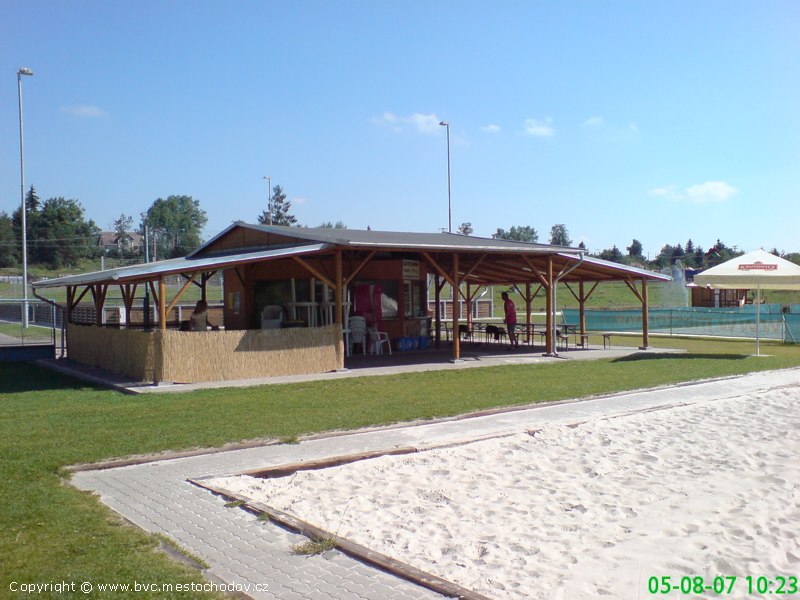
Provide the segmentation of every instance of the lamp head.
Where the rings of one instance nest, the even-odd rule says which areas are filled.
[[[441,126],[449,126],[449,122],[443,121],[442,121],[438,124]]]
[[[32,70],[26,67],[23,67],[18,70],[18,75],[22,75],[33,76],[33,73],[34,74]]]

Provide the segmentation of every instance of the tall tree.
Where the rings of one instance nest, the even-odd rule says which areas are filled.
[[[631,245],[626,248],[628,252],[628,256],[634,258],[639,258],[643,257],[643,246],[641,242],[636,239],[633,239]]]
[[[530,226],[512,226],[508,231],[498,228],[492,237],[498,239],[502,239],[534,243],[538,242],[538,234],[534,228]]]
[[[41,206],[40,212],[34,214],[33,224],[29,231],[29,255],[32,262],[45,264],[52,268],[77,265],[81,259],[98,257],[100,251],[95,242],[101,230],[93,221],[85,218],[84,209],[80,202],[74,199],[66,199],[61,197],[47,199]]]
[[[471,222],[464,222],[458,227],[457,232],[458,234],[462,235],[471,236],[474,230]]]
[[[279,225],[289,226],[297,224],[297,218],[289,212],[291,208],[291,201],[286,200],[286,194],[279,185],[274,186],[271,200],[272,218],[272,225]],[[263,224],[270,224],[269,206],[258,218],[258,223]]]
[[[556,224],[551,227],[550,243],[551,245],[566,246],[571,246],[572,241],[569,236],[566,226],[563,224]]]
[[[330,222],[332,221],[328,221],[322,223],[318,228],[333,229],[341,229],[343,230],[348,228],[345,223],[341,221],[337,221],[336,223]]]
[[[149,234],[153,236],[156,247],[155,258],[162,259],[183,256],[200,246],[202,242],[202,231],[207,221],[207,215],[200,207],[199,201],[185,195],[171,195],[165,200],[159,197],[142,216],[141,229],[140,233],[144,233],[145,226],[149,227]]]
[[[18,261],[17,254],[17,250],[20,246],[15,234],[12,219],[6,212],[0,212],[0,268],[5,267],[10,267],[16,265]]]

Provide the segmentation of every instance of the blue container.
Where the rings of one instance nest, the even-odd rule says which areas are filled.
[[[428,336],[423,336],[419,337],[419,348],[422,349],[427,349],[429,345],[429,340]]]

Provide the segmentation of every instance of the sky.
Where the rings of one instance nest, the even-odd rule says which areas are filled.
[[[450,193],[453,230],[470,221],[476,235],[489,237],[499,228],[532,225],[546,244],[553,224],[565,224],[574,245],[582,241],[593,252],[639,240],[652,259],[665,244],[693,243],[707,249],[718,240],[746,251],[761,248],[800,252],[800,3],[793,1],[482,1],[408,0],[246,1],[79,1],[1,0],[0,11],[0,157],[0,211],[10,213],[20,205],[20,163],[17,70],[28,66],[35,75],[23,78],[25,185],[34,185],[40,198],[76,198],[99,227],[107,230],[122,213],[139,218],[157,198],[190,194],[207,214],[206,239],[238,220],[254,223],[267,206],[267,177],[283,188],[301,225],[341,221],[352,229],[434,232],[448,228],[448,150],[446,120],[450,125]]]

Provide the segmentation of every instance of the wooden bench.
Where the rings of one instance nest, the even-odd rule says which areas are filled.
[[[609,348],[607,349],[611,349],[611,339],[612,333],[608,332],[602,334],[603,340],[603,345],[604,349]]]

